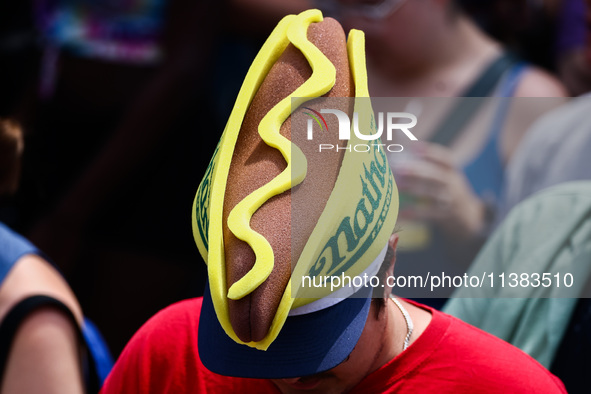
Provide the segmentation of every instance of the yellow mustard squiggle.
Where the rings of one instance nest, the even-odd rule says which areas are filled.
[[[310,98],[322,96],[333,88],[336,78],[336,71],[334,66],[326,56],[314,45],[307,38],[307,28],[311,22],[320,22],[323,16],[317,9],[300,13],[287,30],[287,38],[304,54],[312,69],[312,76],[290,95],[282,100],[266,114],[260,123],[258,130],[261,137],[266,144],[279,150],[287,162],[287,167],[275,178],[271,182],[256,190],[245,198],[233,208],[228,217],[228,227],[236,237],[248,243],[255,253],[255,263],[251,270],[231,286],[228,292],[228,298],[236,300],[248,295],[267,279],[273,269],[274,261],[274,254],[271,246],[265,238],[250,227],[250,220],[253,214],[269,199],[290,189],[294,186],[302,182],[306,174],[306,167],[301,165],[301,170],[292,174],[292,163],[295,159],[305,164],[306,160],[301,150],[280,134],[280,127],[291,113],[292,98],[299,98],[296,107]]]
[[[238,343],[242,343],[233,330],[229,317],[227,295],[222,216],[227,179],[234,149],[245,114],[257,90],[271,68],[289,44],[287,37],[287,30],[296,16],[290,15],[283,18],[272,32],[255,58],[246,76],[221,139],[219,151],[215,158],[215,164],[213,168],[212,183],[210,198],[210,214],[208,234],[209,238],[209,244],[206,261],[208,261],[208,273],[211,297],[217,317],[222,327],[228,336]]]

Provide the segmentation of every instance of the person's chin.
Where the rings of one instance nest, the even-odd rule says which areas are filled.
[[[309,377],[296,380],[298,381],[280,380],[273,380],[273,382],[283,394],[300,393],[305,393],[309,394],[316,393],[327,393],[331,391],[333,387],[332,386],[329,378],[321,377]]]

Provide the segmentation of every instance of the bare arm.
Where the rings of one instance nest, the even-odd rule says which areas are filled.
[[[14,338],[5,371],[1,393],[45,393],[49,394],[84,393],[84,388],[80,363],[80,348],[76,329],[72,324],[71,320],[62,313],[53,309],[45,308],[33,313],[25,319]]]
[[[13,341],[5,369],[0,393],[84,393],[81,368],[81,349],[77,333],[78,329],[64,313],[50,307],[46,307],[35,311],[26,317],[18,329]],[[59,273],[44,260],[37,255],[24,255],[15,265],[5,279],[0,289],[0,320],[2,320],[8,311],[20,301],[33,295],[45,295],[50,296],[64,303],[74,314],[77,320],[81,325],[82,317],[81,309],[73,293]]]

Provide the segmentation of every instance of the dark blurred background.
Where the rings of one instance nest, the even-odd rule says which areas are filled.
[[[245,73],[267,35],[283,15],[314,7],[315,3],[305,0],[273,2],[269,0],[171,1],[5,0],[0,3],[0,116],[19,119],[27,135],[20,192],[0,205],[0,220],[28,237],[41,248],[64,274],[79,298],[85,312],[99,326],[115,357],[139,326],[162,307],[181,299],[202,294],[206,267],[193,242],[190,215],[194,194],[225,124]],[[464,0],[461,7],[489,34],[533,64],[559,75],[561,57],[585,39],[564,27],[566,15],[576,1]]]

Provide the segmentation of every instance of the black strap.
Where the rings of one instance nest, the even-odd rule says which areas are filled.
[[[491,95],[494,89],[505,72],[512,66],[517,63],[517,58],[508,53],[504,53],[495,60],[485,69],[471,86],[467,88],[461,96],[457,99],[457,103],[445,119],[436,130],[430,141],[447,146],[454,140],[458,132],[463,129],[468,122],[476,113],[483,103],[484,100],[475,100],[469,98],[478,97],[486,97]]]
[[[472,85],[467,88],[461,96],[462,97],[487,97],[491,95],[504,73],[512,66],[518,62],[517,57],[510,53],[505,52],[492,62],[488,66],[473,83]]]
[[[67,306],[57,299],[48,296],[40,295],[36,295],[24,299],[15,305],[6,315],[0,325],[0,386],[1,388],[5,369],[12,343],[19,327],[26,318],[33,312],[41,308],[48,307],[57,309],[68,317],[77,329],[80,345],[87,347],[80,328],[72,312]],[[99,382],[93,358],[90,355],[88,349],[86,349],[86,363],[83,367],[87,390],[88,393],[96,393],[100,390]]]

